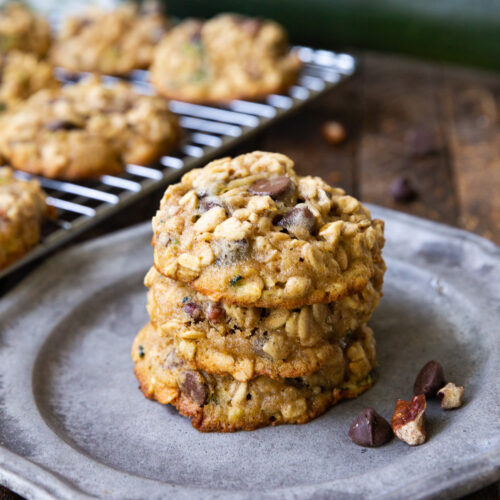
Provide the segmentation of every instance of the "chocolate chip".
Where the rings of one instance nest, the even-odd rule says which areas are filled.
[[[307,385],[302,378],[298,377],[294,378],[285,378],[285,384],[291,386],[302,389],[302,388],[307,387]]]
[[[274,223],[277,225],[283,227],[291,234],[299,238],[303,238],[310,234],[314,231],[316,225],[316,221],[314,216],[310,209],[305,205],[298,205]]]
[[[223,206],[222,202],[220,198],[216,196],[204,195],[206,196],[201,197],[200,202],[200,209],[204,212],[205,212],[215,207],[221,207]]]
[[[424,395],[431,398],[436,397],[437,393],[446,383],[442,366],[437,360],[431,360],[421,369],[416,378],[414,385],[414,395],[426,394]]]
[[[272,197],[273,199],[277,199],[291,190],[293,186],[293,183],[289,177],[285,176],[281,176],[268,179],[262,179],[255,182],[249,189],[251,193],[255,195],[268,196]]]
[[[82,127],[68,120],[60,119],[55,119],[50,121],[45,124],[45,129],[53,132],[63,130],[67,131],[79,129]]]
[[[195,403],[201,406],[206,402],[208,395],[208,387],[203,377],[199,372],[191,371],[185,371],[181,377],[181,382],[179,383],[179,387],[182,393]]]
[[[203,22],[198,20],[193,20],[192,22],[193,26],[193,30],[190,36],[190,41],[195,44],[197,45],[201,45],[202,41],[202,34]]]
[[[397,177],[391,184],[389,190],[390,194],[395,201],[405,203],[413,201],[418,195],[417,191],[414,188],[408,178],[404,177]]]
[[[371,407],[363,408],[361,413],[354,419],[350,427],[348,434],[351,441],[360,446],[367,447],[378,447],[390,441],[393,436],[392,428],[388,421],[382,417]]]
[[[225,311],[221,304],[219,303],[210,303],[207,309],[207,316],[210,322],[217,322],[223,320],[225,316]]]
[[[175,368],[177,368],[183,365],[184,361],[180,358],[178,357],[175,348],[168,353],[164,362],[164,367],[167,369],[171,370]]]
[[[408,155],[416,158],[420,158],[428,156],[436,152],[438,148],[435,139],[435,137],[429,129],[422,127],[416,128],[407,132],[404,139]]]
[[[200,306],[192,302],[187,302],[183,307],[183,311],[187,314],[196,322],[201,321],[203,318],[203,312]]]
[[[218,264],[229,264],[237,262],[243,259],[248,255],[249,249],[249,243],[245,238],[240,240],[218,240],[216,244],[219,250],[216,262]]]
[[[272,359],[272,357],[267,353],[263,350],[263,346],[266,342],[268,340],[261,335],[255,335],[252,342],[252,348],[256,355],[263,358],[268,359]]]

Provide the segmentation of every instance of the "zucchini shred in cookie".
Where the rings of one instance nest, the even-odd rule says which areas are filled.
[[[223,158],[184,175],[181,182],[168,188],[153,222],[154,267],[147,274],[149,324],[137,336],[132,351],[141,390],[148,397],[177,407],[180,413],[191,418],[194,427],[202,431],[224,431],[249,430],[268,425],[308,422],[342,399],[356,397],[374,383],[373,370],[376,365],[375,342],[372,331],[366,324],[381,298],[385,265],[381,253],[384,242],[382,221],[373,218],[363,205],[340,189],[331,187],[319,178],[297,176],[291,159],[283,155],[258,151],[233,158]]]

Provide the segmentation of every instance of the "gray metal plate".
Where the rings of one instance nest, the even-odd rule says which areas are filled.
[[[129,352],[134,335],[147,320],[142,279],[152,260],[149,223],[68,250],[47,262],[0,303],[0,482],[25,496],[38,499],[103,497],[112,499],[209,498],[423,498],[460,496],[500,477],[499,333],[500,315],[500,248],[471,234],[373,206],[373,213],[387,220],[386,258],[388,265],[384,297],[371,322],[377,335],[380,378],[375,387],[357,400],[340,404],[309,425],[277,427],[232,434],[202,434],[192,429],[189,421],[171,409],[145,399],[137,389]],[[460,410],[444,413],[434,401],[428,404],[428,443],[414,449],[397,440],[379,449],[361,449],[347,439],[348,424],[362,407],[370,405],[390,419],[396,398],[410,398],[413,379],[423,363],[434,357],[442,362],[448,379],[466,386],[466,405]]]

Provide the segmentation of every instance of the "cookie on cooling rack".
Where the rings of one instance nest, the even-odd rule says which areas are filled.
[[[238,98],[258,99],[270,94],[284,91],[296,81],[301,66],[301,62],[295,52],[289,50],[286,34],[281,26],[273,22],[231,14],[222,14],[205,22],[198,20],[187,20],[169,31],[155,50],[154,59],[151,69],[151,79],[158,92],[170,98],[198,102],[223,102]]]
[[[152,322],[164,336],[172,338],[179,356],[195,362],[198,368],[213,373],[228,374],[241,381],[246,381],[258,375],[265,375],[272,378],[295,377],[309,374],[318,370],[329,360],[342,355],[341,347],[351,335],[367,321],[380,300],[382,284],[382,273],[372,279],[362,292],[329,304],[316,304],[295,310],[242,307],[215,302],[196,292],[187,285],[164,277],[152,267],[145,279],[145,284],[149,287],[147,308]]]
[[[11,51],[10,53],[0,54],[0,69],[2,77],[0,84],[0,109],[6,109],[26,99],[33,94],[42,89],[47,88],[58,88],[60,85],[53,75],[53,69],[51,64],[37,59],[34,55],[17,51]]]
[[[320,415],[342,399],[354,398],[373,385],[372,369],[375,365],[373,332],[365,326],[360,338],[353,338],[352,343],[344,346],[345,358],[341,355],[330,360],[319,371],[303,377],[276,379],[260,376],[247,381],[239,381],[228,375],[214,375],[198,369],[195,364],[179,357],[171,339],[162,335],[150,323],[143,328],[134,341],[132,355],[135,365],[135,373],[140,383],[140,388],[144,395],[161,403],[175,405],[181,414],[190,418],[194,427],[201,431],[229,432],[239,430],[248,430],[271,425],[306,423]],[[365,349],[373,353],[362,370],[349,361],[349,351],[355,345],[355,350]]]
[[[107,11],[97,7],[91,7],[79,16],[67,18],[52,49],[52,58],[55,64],[73,72],[93,72],[112,75],[125,75],[135,69],[143,69],[148,67],[152,60],[153,48],[166,32],[167,26],[167,19],[159,9],[143,8],[130,3],[118,7],[111,11]]]
[[[179,137],[179,126],[176,118],[168,109],[168,104],[160,97],[138,94],[130,84],[119,83],[109,87],[103,85],[98,78],[94,77],[74,85],[67,85],[59,89],[42,90],[17,107],[0,118],[0,152],[15,168],[43,176],[70,179],[92,178],[104,174],[115,174],[121,172],[125,163],[148,164],[169,151],[177,144]]]
[[[300,177],[295,174],[292,160],[282,154],[261,152],[254,152],[233,158],[224,158],[212,162],[202,169],[195,169],[184,175],[180,183],[169,186],[161,202],[160,208],[153,220],[155,267],[165,276],[184,282],[211,299],[245,306],[291,308],[310,304],[331,302],[363,290],[376,272],[383,272],[385,268],[381,253],[384,242],[383,221],[372,219],[368,210],[357,200],[338,188],[333,188],[317,177]]]
[[[52,214],[52,210],[46,203],[46,197],[38,182],[34,180],[28,181],[19,180],[14,177],[12,169],[5,167],[0,167],[0,269],[5,268],[21,257],[39,242],[41,233],[41,225],[44,218]]]
[[[4,54],[12,50],[32,53],[38,57],[44,57],[47,53],[49,49],[51,41],[51,32],[50,27],[47,21],[41,17],[34,14],[30,9],[20,2],[9,2],[0,11],[0,53]]]

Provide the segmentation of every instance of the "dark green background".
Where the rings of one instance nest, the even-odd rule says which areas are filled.
[[[301,43],[332,48],[344,48],[353,47],[405,53],[425,58],[475,65],[500,70],[500,0],[253,0],[249,1],[227,0],[167,0],[168,9],[172,14],[180,17],[193,16],[208,17],[221,12],[236,12],[275,19],[287,27],[292,43]]]

